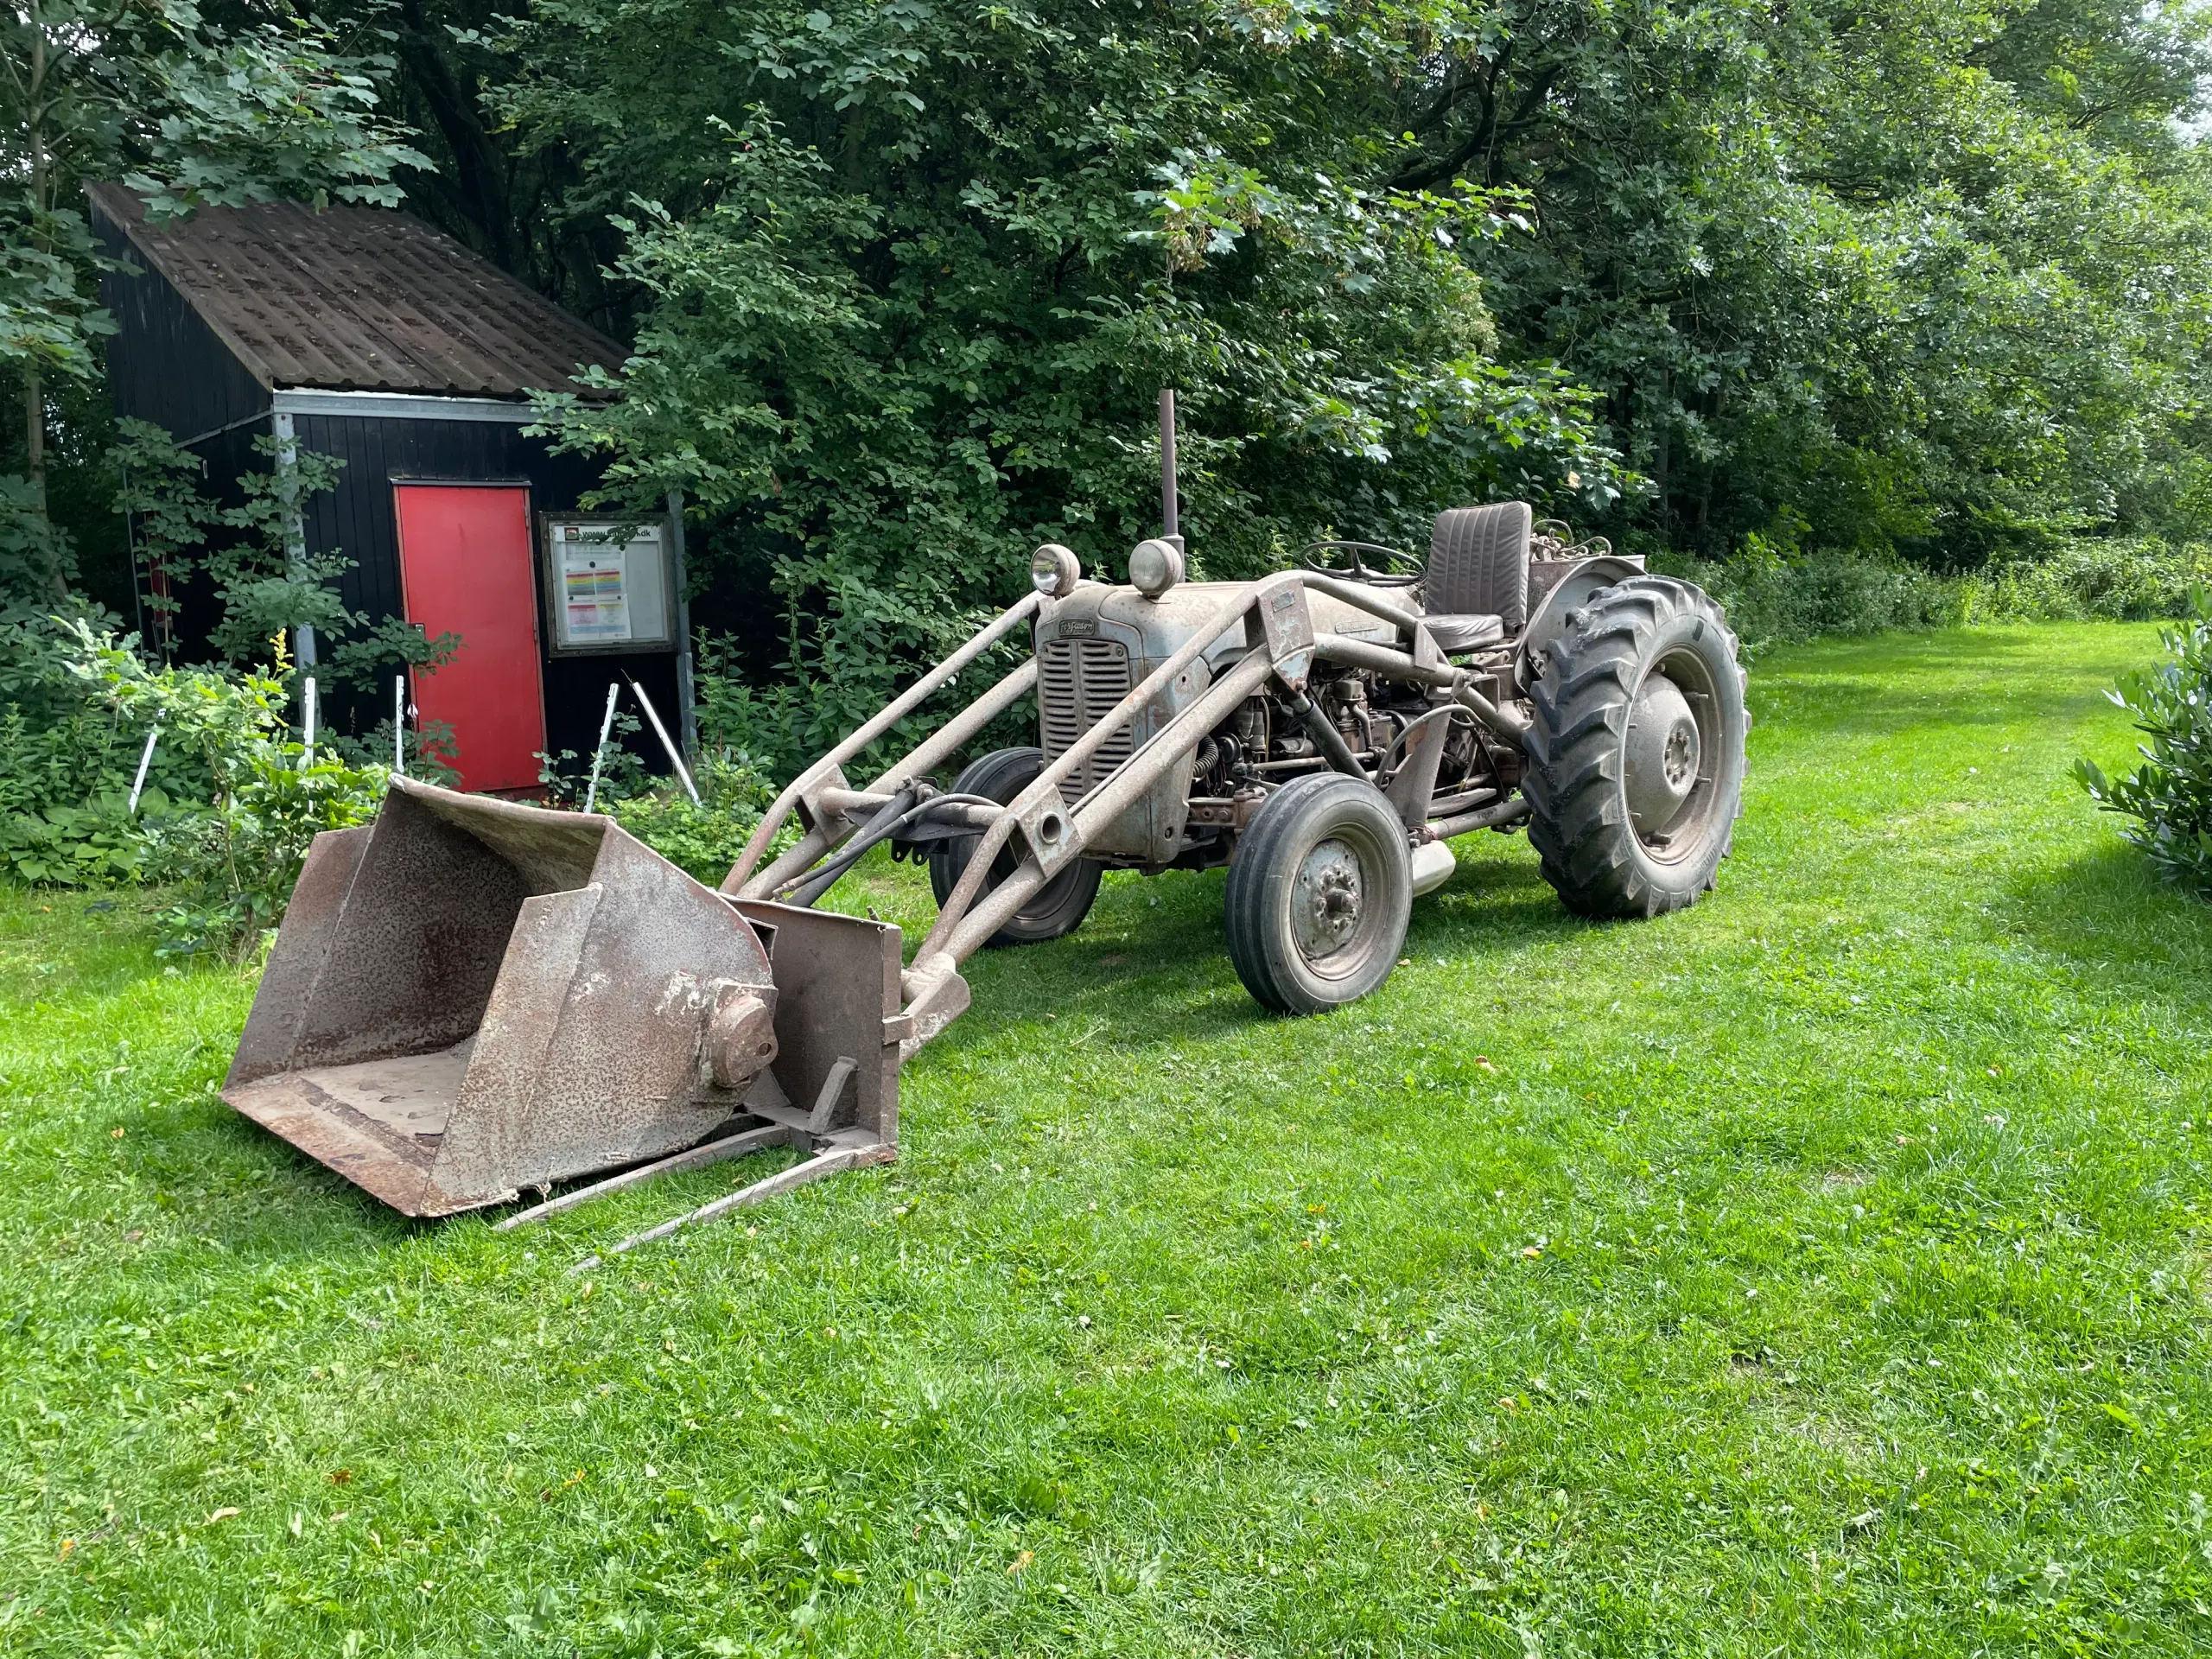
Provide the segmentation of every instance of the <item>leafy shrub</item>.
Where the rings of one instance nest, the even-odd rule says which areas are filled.
[[[1725,563],[1702,563],[1657,555],[1650,567],[1697,582],[1722,604],[1746,652],[1837,633],[1851,634],[1955,625],[1962,620],[1966,601],[1960,585],[1913,569],[1860,556],[1783,558],[1756,549],[1751,554]]]
[[[774,794],[747,758],[726,753],[703,760],[694,773],[702,799],[696,806],[678,786],[631,796],[607,803],[607,810],[625,830],[707,885],[717,885],[736,861]]]
[[[19,880],[81,886],[129,880],[175,884],[178,901],[164,913],[167,950],[247,952],[280,918],[314,833],[362,822],[373,814],[384,791],[382,772],[353,766],[327,747],[311,766],[286,730],[284,686],[273,677],[200,668],[151,668],[123,640],[80,618],[17,629],[17,641],[35,647],[30,667],[16,664],[14,687],[41,710],[35,727],[18,700],[0,723],[0,799],[18,809],[0,818],[0,866]],[[127,791],[148,730],[159,727],[156,760],[174,783],[148,791],[136,818],[127,812]]]
[[[2163,638],[2174,660],[2123,680],[2108,696],[2130,713],[2150,741],[2138,747],[2144,763],[2132,774],[2113,780],[2087,758],[2076,762],[2075,775],[2100,806],[2136,820],[2120,831],[2125,838],[2145,851],[2164,875],[2201,897],[2212,899],[2212,588],[2198,586],[2190,595],[2190,613],[2181,626],[2164,631]]]
[[[137,879],[145,868],[151,846],[148,830],[168,815],[171,804],[164,792],[149,786],[140,799],[139,816],[130,813],[127,792],[110,790],[79,806],[51,802],[33,811],[13,812],[0,817],[0,871],[27,885],[96,887]]]
[[[709,886],[717,885],[735,861],[775,793],[757,762],[726,745],[703,757],[692,771],[702,799],[696,806],[675,780],[652,775],[626,741],[641,729],[637,717],[626,709],[618,713],[594,798],[594,810],[607,813],[637,838]],[[556,755],[541,755],[540,779],[550,804],[582,810],[590,762],[569,750]]]
[[[303,766],[301,747],[262,732],[247,735],[230,758],[224,791],[207,809],[154,821],[148,833],[152,872],[177,888],[177,901],[160,912],[163,955],[213,951],[234,958],[249,954],[281,920],[312,840],[321,831],[350,827],[373,818],[383,797],[385,774],[322,756]]]
[[[2185,615],[2192,586],[2212,583],[2212,547],[2200,542],[2177,547],[2152,537],[2084,538],[2066,542],[2047,557],[1998,565],[1979,580],[1974,611],[1980,616],[2032,620],[2098,619],[2138,620]]]
[[[1754,537],[1750,551],[1724,563],[1702,563],[1659,552],[1651,557],[1651,568],[1696,582],[1721,602],[1747,651],[1828,635],[1922,629],[1983,621],[2153,619],[2182,615],[2193,584],[2212,583],[2212,546],[2193,543],[2178,548],[2154,538],[2077,538],[2063,543],[2047,556],[2011,561],[1972,575],[1951,578],[1861,555],[1781,556]]]
[[[337,549],[308,556],[291,542],[302,505],[334,486],[343,462],[268,435],[254,439],[254,451],[269,463],[266,470],[247,469],[236,478],[236,499],[224,505],[202,493],[200,459],[178,447],[166,430],[150,423],[126,418],[117,424],[119,441],[108,457],[124,485],[117,505],[132,516],[137,556],[166,570],[173,584],[202,577],[213,594],[214,614],[207,643],[235,665],[260,661],[271,643],[302,625],[315,628],[324,650],[324,678],[374,690],[400,665],[435,668],[450,658],[461,641],[451,632],[429,640],[420,626],[394,617],[374,622],[345,605],[336,582],[356,563]],[[157,632],[166,637],[174,622],[175,601],[156,596]]]
[[[0,874],[34,883],[92,886],[143,874],[144,844],[128,835],[127,799],[150,722],[142,715],[127,715],[82,671],[85,634],[101,617],[68,619],[14,612],[0,615]],[[139,810],[148,819],[210,798],[209,781],[196,755],[172,743],[157,745]]]

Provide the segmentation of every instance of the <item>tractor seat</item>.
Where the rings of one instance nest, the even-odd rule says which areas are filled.
[[[1526,502],[1507,502],[1445,511],[1435,520],[1424,584],[1426,607],[1436,613],[1428,620],[1438,645],[1447,653],[1479,648],[1498,637],[1497,630],[1516,635],[1527,626],[1532,511]],[[1446,639],[1448,622],[1480,623],[1494,632]]]
[[[1478,650],[1503,641],[1505,632],[1502,618],[1497,614],[1465,613],[1424,616],[1422,620],[1437,648],[1447,657]]]

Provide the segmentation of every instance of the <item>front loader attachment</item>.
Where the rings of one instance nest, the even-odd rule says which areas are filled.
[[[222,1094],[233,1107],[404,1214],[433,1217],[515,1199],[522,1190],[677,1154],[719,1135],[747,1150],[780,1141],[851,1163],[887,1160],[895,1145],[900,946],[896,927],[772,904],[736,904],[704,887],[606,818],[466,796],[397,777],[373,823],[316,837],[275,945]]]

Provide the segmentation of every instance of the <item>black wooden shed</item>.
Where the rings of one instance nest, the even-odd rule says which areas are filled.
[[[119,325],[107,356],[117,413],[156,423],[200,458],[219,493],[257,465],[257,435],[341,461],[337,486],[304,503],[298,537],[308,554],[340,553],[354,563],[340,582],[346,603],[373,620],[399,616],[462,640],[452,661],[410,688],[420,717],[451,726],[464,787],[506,791],[534,785],[537,750],[587,752],[594,743],[609,683],[632,677],[690,739],[690,672],[678,501],[658,524],[579,512],[577,500],[598,479],[593,464],[527,435],[530,389],[569,387],[581,365],[619,365],[620,346],[421,220],[391,211],[282,203],[201,212],[183,221],[149,222],[130,191],[108,184],[91,191],[93,224],[111,255],[130,266],[105,278],[102,298]],[[390,712],[388,696],[326,699],[327,718],[363,732]],[[210,626],[185,592],[180,637],[188,644]],[[318,654],[311,635],[294,646],[303,666]]]

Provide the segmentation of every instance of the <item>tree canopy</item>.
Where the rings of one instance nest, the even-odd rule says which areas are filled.
[[[1185,417],[1185,527],[1202,573],[1243,574],[1332,532],[1420,543],[1438,507],[1510,493],[1636,548],[1711,558],[1850,556],[1970,570],[2083,532],[2185,537],[2212,505],[2203,400],[2211,197],[2197,126],[2210,53],[2202,10],[2087,0],[393,0],[361,29],[148,12],[190,49],[134,35],[164,114],[115,129],[181,207],[240,190],[409,192],[410,206],[635,345],[613,400],[548,397],[562,440],[604,457],[611,495],[640,505],[681,487],[692,503],[704,618],[730,636],[776,747],[812,743],[1020,584],[1026,547],[1050,537],[1108,571],[1154,524],[1154,394],[1176,386]],[[279,46],[321,54],[271,104]]]
[[[393,67],[389,56],[351,48],[334,27],[283,10],[214,19],[189,0],[22,0],[0,18],[0,366],[12,371],[22,389],[21,474],[0,481],[0,585],[62,592],[72,564],[67,543],[51,528],[46,488],[47,381],[54,375],[82,380],[98,374],[98,340],[113,327],[97,299],[99,255],[80,199],[86,185],[119,177],[142,193],[154,218],[289,195],[394,205],[402,198],[396,171],[428,163],[378,107],[378,79]]]

